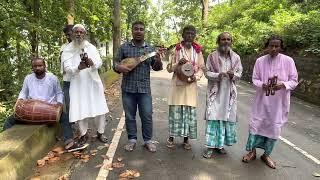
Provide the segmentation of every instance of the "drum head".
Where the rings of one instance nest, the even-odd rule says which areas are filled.
[[[181,70],[184,75],[188,77],[192,76],[194,73],[193,65],[189,63],[186,63],[181,66]]]

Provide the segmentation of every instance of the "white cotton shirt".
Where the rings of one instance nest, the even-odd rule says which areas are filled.
[[[66,62],[62,61],[62,54],[65,48],[69,43],[66,43],[62,45],[60,49],[61,66],[61,72],[63,75],[63,81],[70,81],[71,77],[69,73],[68,75],[64,70],[65,63]]]

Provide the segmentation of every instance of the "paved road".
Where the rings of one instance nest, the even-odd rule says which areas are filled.
[[[291,110],[288,122],[282,133],[282,137],[286,140],[290,141],[289,144],[281,140],[278,140],[272,155],[273,159],[277,161],[277,170],[269,169],[259,158],[254,162],[247,164],[241,163],[241,158],[246,152],[244,149],[248,132],[248,114],[254,93],[254,91],[250,84],[243,82],[239,83],[238,87],[239,93],[238,114],[239,118],[238,129],[238,143],[231,147],[227,147],[228,155],[217,155],[216,158],[208,160],[203,158],[205,121],[203,120],[205,105],[206,79],[201,79],[199,87],[199,106],[197,110],[198,126],[198,139],[190,142],[194,148],[190,151],[185,151],[180,145],[174,151],[166,148],[165,143],[168,136],[168,113],[167,98],[171,76],[165,71],[160,72],[151,72],[154,116],[154,140],[158,142],[158,153],[149,153],[142,146],[141,132],[139,127],[139,134],[138,145],[134,152],[128,153],[124,151],[123,147],[127,141],[126,132],[123,132],[119,142],[113,142],[117,147],[114,158],[120,157],[124,158],[125,167],[119,169],[115,168],[108,172],[108,179],[118,179],[119,174],[126,169],[133,169],[138,170],[141,174],[140,179],[151,180],[155,179],[164,180],[190,180],[197,179],[201,180],[222,179],[257,179],[261,180],[278,179],[300,179],[305,180],[320,179],[311,175],[315,172],[320,173],[320,165],[304,155],[301,151],[308,154],[317,159],[320,159],[320,108],[294,98],[291,103]],[[71,179],[96,179],[99,169],[93,167],[103,161],[98,155],[86,164],[75,164]],[[112,112],[113,119],[109,124],[107,128],[107,134],[111,140],[115,132],[110,130],[117,127],[122,113],[121,102],[119,101],[113,105]],[[101,154],[107,154],[107,150],[98,152]],[[95,143],[91,148],[94,148],[100,144]],[[138,126],[140,127],[140,120],[138,116]],[[177,142],[182,142],[182,139],[177,139]],[[263,153],[260,149],[258,155]]]

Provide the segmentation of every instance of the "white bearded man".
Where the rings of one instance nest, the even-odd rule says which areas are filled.
[[[62,61],[65,62],[64,67],[65,72],[69,74],[71,78],[70,81],[70,98],[69,121],[78,123],[81,136],[80,139],[81,143],[85,143],[87,141],[88,137],[87,133],[89,120],[90,121],[94,120],[97,130],[97,138],[102,142],[107,142],[107,138],[103,135],[106,123],[105,114],[109,112],[104,94],[104,88],[100,77],[97,70],[102,66],[102,61],[97,48],[86,40],[85,39],[86,31],[84,26],[80,24],[76,24],[73,28],[73,41],[66,46],[62,54]]]

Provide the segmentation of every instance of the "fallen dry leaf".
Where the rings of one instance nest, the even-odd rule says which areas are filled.
[[[97,153],[92,153],[91,156],[95,156],[96,154]]]
[[[112,165],[113,164],[109,164],[105,166],[104,165],[104,169],[112,171],[110,170],[113,170]]]
[[[58,154],[59,154],[59,155],[64,153],[65,152],[63,147],[59,146],[55,148],[51,151]]]
[[[37,161],[37,166],[39,167],[43,167],[45,165],[46,161],[43,159],[41,159]]]
[[[124,164],[119,162],[114,162],[116,163],[112,163],[112,167],[115,168],[120,168],[124,167]]]
[[[51,151],[45,156],[48,157],[50,159],[54,157],[55,157],[55,153]]]
[[[90,155],[84,154],[82,156],[81,154],[81,159],[85,159],[90,158]]]
[[[105,148],[109,147],[109,144],[105,144],[102,146],[98,146],[97,149],[100,150],[104,149]]]
[[[30,180],[41,180],[40,177],[41,176],[34,176],[36,177],[31,177]]]
[[[67,155],[69,156],[65,156],[61,159],[64,161],[67,161],[73,158],[73,156],[71,155]]]
[[[123,157],[118,157],[117,160],[119,162],[121,162],[123,159]]]
[[[90,154],[97,153],[99,151],[97,150],[92,150],[91,149]]]
[[[81,162],[87,163],[90,159],[89,158],[87,159],[81,159]]]
[[[109,160],[110,158],[106,155],[101,155],[102,158],[105,159]]]
[[[103,166],[105,164],[101,163],[103,164],[99,164],[95,166],[95,168],[99,168]]]
[[[112,129],[112,131],[125,131],[125,129],[121,128],[119,129]]]
[[[127,170],[123,172],[118,176],[121,178],[135,178],[140,177],[140,173],[138,171],[134,170]]]
[[[48,161],[49,163],[53,163],[61,159],[59,158],[61,157],[52,157],[54,158],[50,158]]]
[[[68,174],[66,174],[61,176],[57,179],[60,180],[69,180],[69,178]]]
[[[44,161],[48,161],[50,158],[47,156],[46,155],[43,159]]]

